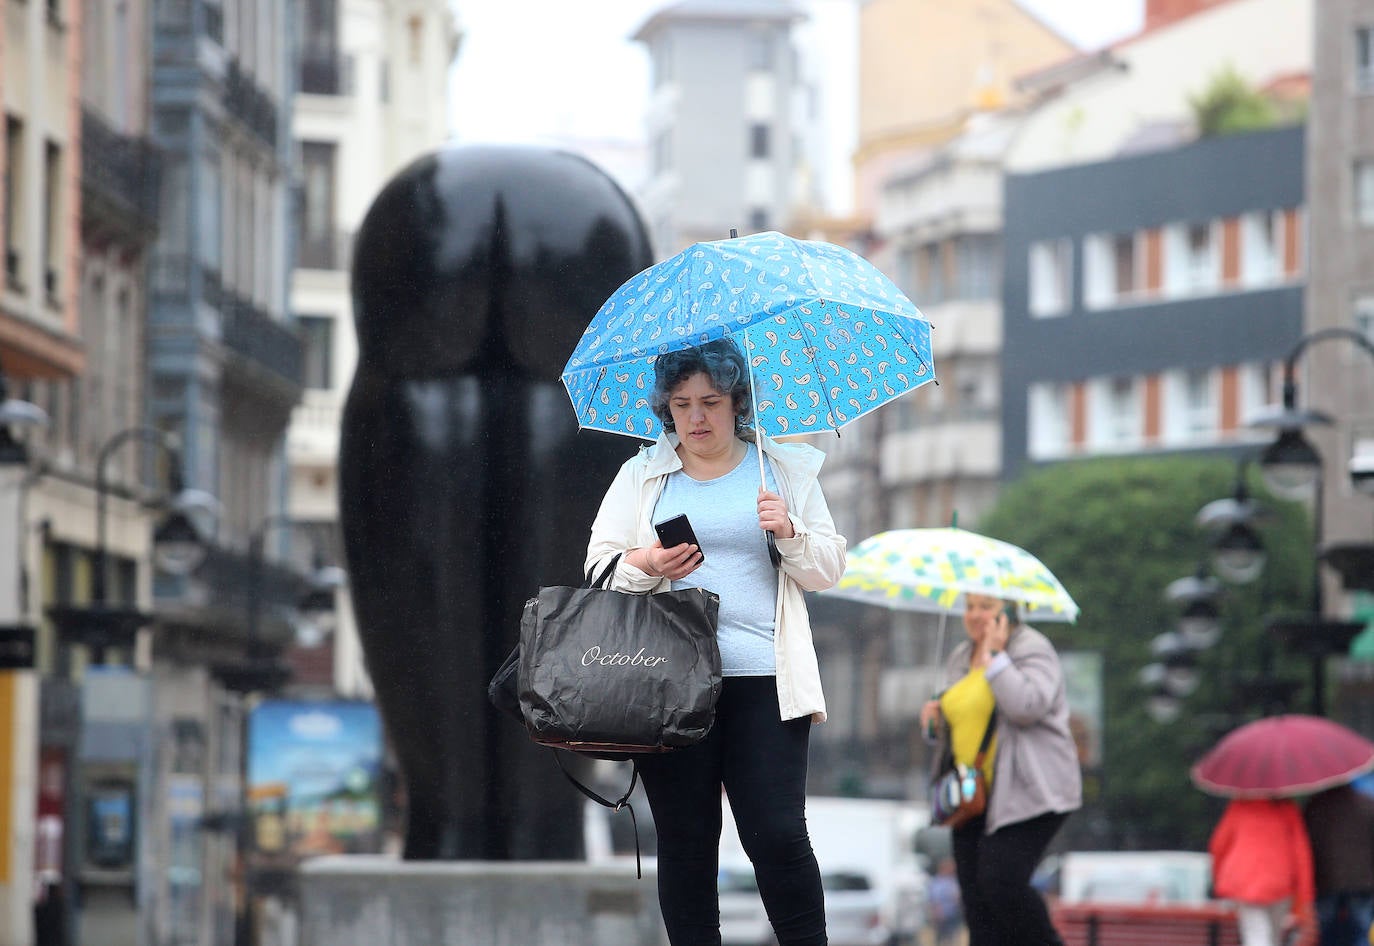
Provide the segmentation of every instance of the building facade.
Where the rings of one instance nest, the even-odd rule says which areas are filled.
[[[337,455],[342,411],[357,359],[349,277],[353,236],[376,195],[393,175],[411,161],[442,145],[447,136],[447,76],[461,40],[454,16],[445,0],[304,0],[305,27],[292,133],[300,158],[300,196],[296,230],[299,242],[289,299],[304,341],[303,398],[293,414],[288,439],[291,518],[312,525],[302,536],[342,561],[338,535]],[[293,652],[298,682],[352,697],[371,695],[347,593],[338,595],[339,619],[333,634]]]
[[[658,257],[664,258],[695,242],[728,238],[731,227],[743,234],[784,227],[798,204],[810,203],[811,194],[800,192],[799,183],[805,180],[802,132],[808,113],[792,28],[805,14],[794,0],[682,0],[657,11],[633,35],[648,48],[653,85],[645,123],[650,155],[649,179],[639,197]]]
[[[1007,178],[1005,191],[1003,329],[1002,387],[1002,467],[1013,478],[1029,465],[1089,455],[1208,449],[1259,442],[1263,435],[1244,426],[1248,416],[1276,400],[1274,366],[1301,334],[1303,289],[1306,278],[1303,127],[1295,126],[1201,140],[1171,149]]]

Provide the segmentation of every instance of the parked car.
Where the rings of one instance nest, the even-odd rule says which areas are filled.
[[[831,946],[891,946],[895,934],[884,918],[884,896],[868,875],[852,871],[822,872],[821,877],[825,898],[828,940]],[[722,866],[718,875],[722,946],[772,946],[777,943],[760,897],[752,866],[745,863]]]

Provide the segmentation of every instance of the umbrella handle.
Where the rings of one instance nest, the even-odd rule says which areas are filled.
[[[766,531],[766,538],[769,556],[772,563],[775,569],[780,568],[782,559],[779,551],[777,548],[775,534],[771,531]]]

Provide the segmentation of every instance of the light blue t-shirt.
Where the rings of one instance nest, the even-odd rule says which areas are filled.
[[[700,587],[715,592],[720,599],[717,637],[725,676],[775,675],[774,636],[778,576],[768,556],[765,532],[759,528],[757,508],[759,481],[757,447],[750,443],[743,459],[733,471],[712,480],[696,480],[680,470],[670,474],[654,510],[653,522],[660,522],[679,514],[687,514],[705,556],[702,565],[684,579],[671,582],[673,589]],[[770,464],[765,464],[767,489],[779,492]]]

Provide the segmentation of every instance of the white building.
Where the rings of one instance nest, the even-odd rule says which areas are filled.
[[[1232,68],[1252,86],[1265,86],[1278,79],[1311,71],[1313,44],[1313,0],[1227,0],[1148,29],[1099,52],[1087,53],[1023,77],[1023,90],[1040,94],[1038,105],[1023,125],[1007,157],[1007,172],[1019,173],[1113,158],[1133,139],[1152,128],[1170,128],[1190,119],[1189,98],[1200,94],[1223,68]]]
[[[293,519],[315,522],[331,536],[337,524],[337,458],[341,412],[357,357],[350,296],[352,238],[379,189],[406,164],[440,145],[447,136],[448,71],[461,39],[448,0],[305,0],[301,76],[294,112],[293,136],[299,149],[300,187],[297,263],[291,282],[291,303],[305,341],[305,392],[288,431],[288,452],[291,469],[290,508]],[[333,643],[333,689],[342,694],[363,696],[369,691],[347,595],[341,595],[340,619]]]

